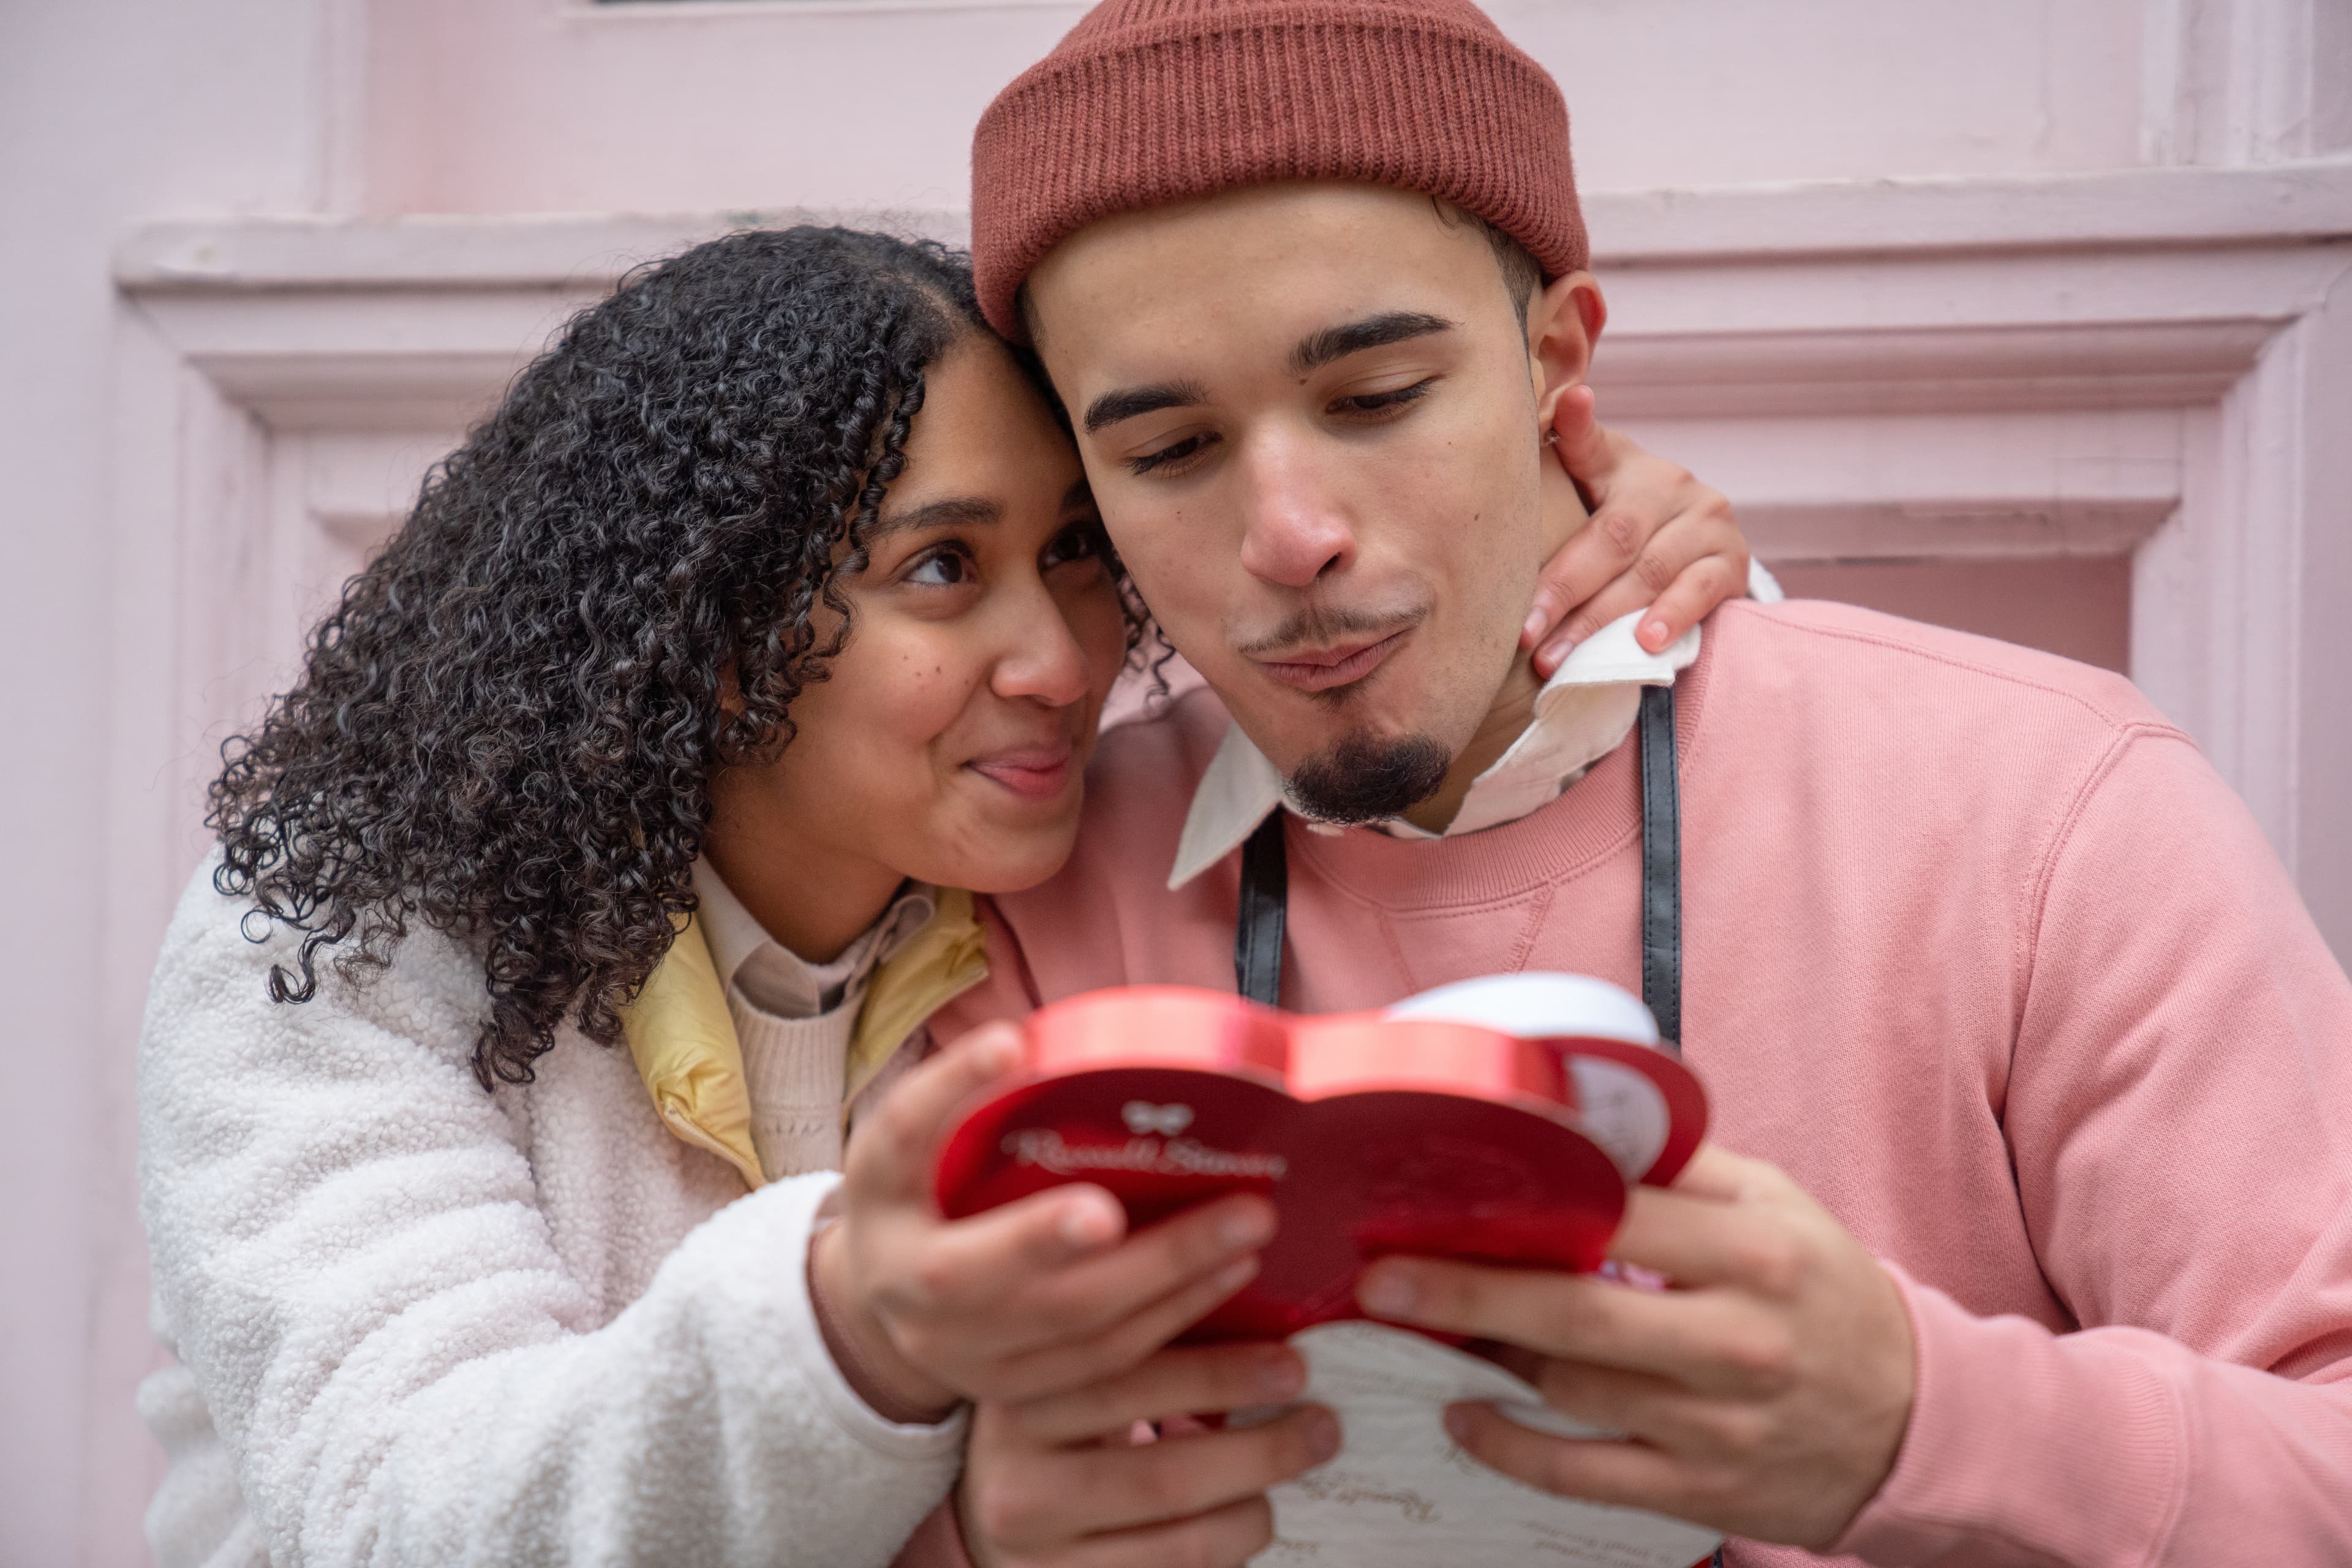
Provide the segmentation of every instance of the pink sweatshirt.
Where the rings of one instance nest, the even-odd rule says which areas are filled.
[[[1905,1294],[1918,1343],[1917,1397],[1895,1469],[1837,1547],[1872,1563],[2352,1563],[2352,991],[2253,821],[2187,740],[2122,679],[2027,650],[1829,604],[1730,604],[1711,617],[1701,658],[1680,680],[1686,1058],[1708,1085],[1718,1141],[1786,1169],[1885,1260]],[[1638,992],[1639,793],[1630,742],[1554,804],[1520,821],[1458,838],[1407,843],[1365,830],[1320,837],[1291,820],[1287,1006],[1310,1012],[1368,1007],[1481,973],[1535,967],[1591,973]],[[936,1038],[1080,989],[1165,981],[1230,989],[1238,856],[1172,895],[1164,887],[1192,792],[1229,721],[1209,693],[1105,737],[1076,856],[1057,879],[992,910],[993,977],[933,1022]],[[1748,1565],[1815,1561],[1802,1552],[1734,1542],[1729,1558]],[[952,1531],[926,1537],[951,1559]]]

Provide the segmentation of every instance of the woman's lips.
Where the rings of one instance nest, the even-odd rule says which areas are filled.
[[[1035,747],[1003,752],[972,760],[965,765],[1025,800],[1048,801],[1061,795],[1070,777],[1074,749],[1066,744],[1059,747]]]
[[[1286,659],[1259,659],[1260,667],[1274,679],[1305,691],[1320,692],[1349,685],[1365,678],[1400,647],[1410,627],[1375,640],[1345,644],[1328,649],[1298,653]]]

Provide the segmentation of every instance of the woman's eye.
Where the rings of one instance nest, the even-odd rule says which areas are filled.
[[[1390,391],[1353,395],[1336,400],[1331,405],[1333,413],[1374,416],[1399,409],[1423,397],[1433,386],[1436,378],[1433,376],[1412,384]]]
[[[902,580],[919,584],[946,586],[964,584],[975,577],[973,563],[965,552],[956,547],[941,547],[926,553],[909,567]]]
[[[1205,435],[1196,435],[1174,443],[1168,447],[1130,459],[1127,465],[1132,473],[1139,475],[1181,468],[1204,449],[1214,437]]]

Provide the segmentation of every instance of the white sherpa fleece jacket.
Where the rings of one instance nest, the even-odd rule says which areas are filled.
[[[181,1359],[142,1388],[142,1410],[171,1459],[148,1521],[162,1568],[187,1565],[767,1564],[881,1568],[949,1489],[961,1456],[961,1425],[897,1426],[868,1410],[833,1365],[811,1311],[804,1261],[814,1217],[836,1176],[802,1175],[749,1194],[730,1166],[665,1131],[625,1050],[603,1048],[567,1030],[528,1086],[484,1092],[468,1065],[484,999],[481,963],[438,932],[412,933],[389,971],[354,990],[322,968],[319,997],[295,1005],[270,1002],[264,974],[292,943],[244,940],[240,904],[215,894],[207,863],[179,904],[152,984],[140,1055],[142,1185],[161,1335]]]

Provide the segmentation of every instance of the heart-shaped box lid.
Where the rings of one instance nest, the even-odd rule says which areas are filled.
[[[1704,1135],[1706,1102],[1696,1078],[1660,1048],[1646,1009],[1615,986],[1574,975],[1497,976],[1426,993],[1386,1012],[1305,1017],[1263,1007],[1227,994],[1178,987],[1135,987],[1084,994],[1038,1010],[1025,1024],[1023,1069],[966,1111],[938,1161],[935,1186],[943,1213],[960,1218],[1069,1181],[1095,1182],[1118,1196],[1138,1226],[1231,1190],[1259,1190],[1276,1202],[1281,1224],[1255,1279],[1189,1337],[1281,1337],[1316,1322],[1355,1317],[1355,1279],[1370,1258],[1400,1251],[1578,1270],[1598,1267],[1622,1213],[1628,1182],[1670,1182]]]

